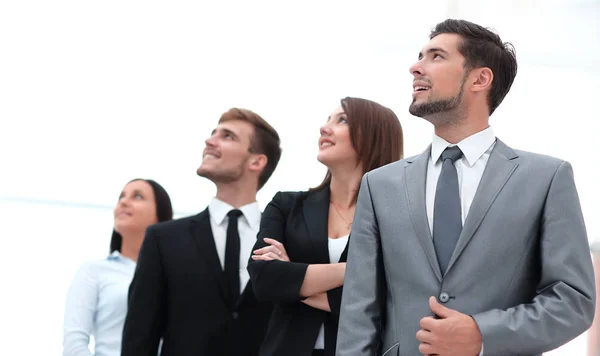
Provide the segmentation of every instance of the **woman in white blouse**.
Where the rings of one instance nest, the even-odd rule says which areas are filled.
[[[84,263],[75,276],[67,294],[63,330],[63,356],[120,356],[122,331],[127,311],[127,297],[129,285],[132,280],[139,252],[146,229],[149,225],[172,219],[173,212],[169,196],[163,187],[152,180],[134,179],[124,187],[114,211],[114,228],[110,245],[110,254],[106,259]],[[90,336],[94,337],[95,349],[93,353],[89,349]]]

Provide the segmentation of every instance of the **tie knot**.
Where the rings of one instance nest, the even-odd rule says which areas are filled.
[[[227,213],[227,215],[230,219],[232,218],[236,219],[243,214],[242,213],[239,209],[233,209]]]
[[[458,146],[455,146],[451,147],[447,147],[443,152],[441,156],[443,161],[447,160],[445,159],[451,159],[453,163],[454,162],[460,158],[461,158],[463,154],[459,147]]]

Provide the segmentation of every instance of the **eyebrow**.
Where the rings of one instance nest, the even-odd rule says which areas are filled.
[[[233,136],[237,139],[238,137],[238,135],[234,132],[229,129],[225,128],[222,128],[218,129],[214,129],[211,134],[212,135],[214,135],[218,130],[222,131],[227,134],[229,134]]]
[[[441,48],[437,47],[433,47],[426,50],[427,55],[428,54],[438,52],[440,52],[446,55],[450,54],[445,50]],[[423,52],[419,52],[418,58],[421,59],[423,56]]]
[[[236,138],[239,136],[234,132],[228,129],[224,128],[222,130],[226,133],[230,134]]]
[[[335,116],[340,117],[338,116],[346,115],[346,112],[344,111],[341,112],[334,115]],[[327,121],[331,120],[332,116],[330,116],[332,115],[328,116]]]
[[[134,189],[132,193],[135,194],[145,195],[144,194],[141,190],[137,189]],[[125,195],[125,191],[122,191],[119,196],[119,197],[123,197]]]

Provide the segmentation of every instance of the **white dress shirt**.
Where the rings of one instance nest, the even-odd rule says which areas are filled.
[[[496,142],[496,138],[491,127],[488,128],[464,139],[455,145],[449,143],[435,134],[433,138],[431,150],[431,156],[428,164],[426,188],[426,200],[427,214],[430,230],[433,236],[433,224],[434,204],[438,178],[441,172],[442,164],[440,157],[443,151],[449,146],[458,146],[463,153],[462,157],[454,163],[457,171],[461,204],[462,223],[464,223],[488,161],[491,152]]]
[[[121,341],[124,323],[127,312],[127,301],[128,289],[134,274],[136,263],[115,251],[105,259],[84,263],[76,274],[68,291],[66,300],[63,329],[63,356],[117,356],[121,354]],[[89,351],[90,336],[94,337],[94,352]]]
[[[240,285],[240,296],[250,278],[247,269],[248,261],[251,255],[251,252],[256,242],[260,226],[261,213],[257,201],[243,206],[238,209],[243,213],[238,219],[238,230],[240,238],[240,259],[239,263]],[[234,207],[214,197],[208,207],[211,226],[217,252],[221,265],[224,271],[225,263],[226,235],[229,219],[227,215]]]
[[[464,139],[455,145],[449,143],[435,134],[432,140],[431,155],[428,165],[427,173],[426,192],[426,200],[427,214],[430,230],[433,237],[433,222],[435,195],[439,176],[441,172],[442,164],[440,158],[443,151],[449,146],[458,146],[463,153],[462,157],[454,163],[457,171],[461,206],[461,215],[463,226],[477,190],[489,158],[491,152],[495,146],[496,138],[491,127],[488,128]],[[479,356],[483,355],[483,345]]]
[[[328,238],[328,248],[330,260],[330,263],[339,263],[339,261],[348,241],[349,235],[347,235],[334,239],[332,238]],[[315,344],[314,349],[325,349],[324,330],[324,324],[322,324]]]

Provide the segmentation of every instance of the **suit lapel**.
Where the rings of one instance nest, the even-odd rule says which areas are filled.
[[[249,292],[250,294],[252,290],[251,283],[251,281],[249,280],[246,285],[246,286],[242,292],[242,293],[239,298],[234,309],[238,309],[239,307],[247,297]]]
[[[328,239],[328,220],[330,196],[329,186],[321,190],[309,193],[303,205],[303,212],[308,231],[310,240],[313,245],[316,256],[316,263],[329,263]]]
[[[240,295],[239,299],[238,300],[234,309],[238,309],[243,302],[253,293],[253,289],[251,283],[252,283],[251,280],[248,280],[245,287]]]
[[[205,262],[207,267],[215,277],[215,279],[218,283],[223,299],[228,300],[229,294],[225,276],[217,252],[209,217],[208,209],[206,209],[191,220],[190,233],[198,248],[200,255]]]
[[[466,218],[464,226],[448,266],[448,270],[452,267],[473,236],[495,199],[507,182],[519,164],[513,161],[511,161],[519,156],[509,147],[497,138],[495,146],[491,153],[487,164]]]
[[[431,153],[430,154],[431,146],[429,146],[423,153],[408,162],[408,164],[405,168],[405,191],[408,199],[409,209],[414,228],[430,264],[438,280],[442,281],[442,276],[437,259],[427,217],[425,188],[426,182],[427,167]]]

